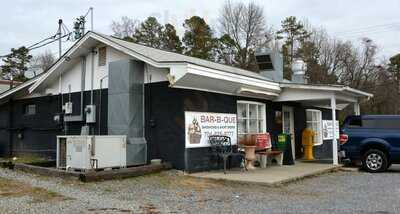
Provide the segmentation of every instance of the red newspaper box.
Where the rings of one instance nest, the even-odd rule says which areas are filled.
[[[261,134],[257,134],[256,141],[256,147],[259,148],[263,148],[261,149],[267,148],[271,148],[271,144],[270,137],[269,133],[263,133]]]

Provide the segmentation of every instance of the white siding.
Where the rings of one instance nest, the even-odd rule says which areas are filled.
[[[108,75],[108,66],[110,62],[126,59],[133,59],[133,58],[111,47],[107,47],[107,62],[105,66],[98,66],[98,54],[95,54],[93,63],[95,68],[94,73],[93,87],[95,90],[100,88],[100,79]],[[77,92],[81,91],[81,61],[77,59],[77,62],[69,69],[64,72],[62,78],[62,93],[68,93],[69,91],[68,85],[71,85],[71,92]],[[147,71],[145,77],[145,83],[150,83],[150,75],[151,77],[151,82],[167,81],[167,75],[169,70],[166,68],[157,68],[147,64]],[[91,72],[92,58],[90,53],[86,57],[86,64],[85,87],[85,91],[91,90]],[[45,95],[48,94],[58,94],[59,90],[59,83],[58,78],[52,82],[41,94]],[[108,88],[108,78],[104,78],[102,88]]]

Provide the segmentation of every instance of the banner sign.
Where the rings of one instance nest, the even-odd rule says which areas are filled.
[[[217,113],[201,112],[185,112],[185,142],[186,148],[191,148],[206,147],[210,146],[208,142],[208,136],[213,135],[221,135],[230,136],[232,145],[237,145],[237,127],[236,114]]]
[[[332,128],[333,125],[332,120],[322,120],[322,124],[323,140],[332,140],[333,138],[333,133]],[[337,140],[339,137],[339,121],[336,121],[336,128],[335,132],[336,138]]]

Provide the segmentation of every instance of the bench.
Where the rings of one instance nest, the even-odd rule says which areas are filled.
[[[274,160],[278,163],[277,164],[281,166],[283,163],[283,152],[278,150],[272,150],[271,147],[272,149],[271,139],[269,133],[265,133],[263,134],[259,134],[257,137],[256,150],[256,154],[259,158],[259,160],[261,168],[266,168],[267,165],[271,165],[273,160]]]
[[[257,152],[257,153],[260,157],[260,164],[261,168],[266,168],[267,165],[271,165],[273,160],[275,160],[280,167],[283,163],[283,153],[282,151],[278,151],[266,150],[267,151]]]

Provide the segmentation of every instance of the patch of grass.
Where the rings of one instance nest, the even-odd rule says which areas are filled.
[[[158,173],[132,178],[129,180],[137,182],[152,185],[157,185],[162,187],[175,189],[176,188],[180,188],[191,189],[197,191],[201,191],[207,189],[215,189],[220,187],[224,185],[223,182],[206,179],[195,178],[183,175],[171,175],[166,173]]]
[[[10,158],[8,160],[14,163],[27,163],[25,164],[36,163],[46,162],[48,161],[44,158],[36,155],[25,155],[21,156]]]
[[[71,199],[71,198],[66,197],[55,192],[49,191],[43,188],[35,187],[19,182],[7,179],[1,178],[0,179],[0,197],[17,197],[28,196],[32,198],[32,202],[34,203],[43,202],[50,202],[61,201]]]

